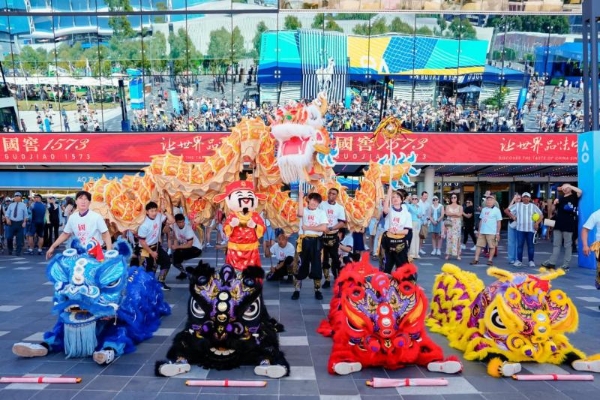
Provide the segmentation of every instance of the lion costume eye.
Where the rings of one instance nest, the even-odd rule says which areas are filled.
[[[195,318],[202,319],[206,316],[204,311],[196,301],[192,298],[190,300],[190,309],[192,314]]]
[[[502,329],[506,329],[506,327],[502,321],[497,309],[494,309],[491,314],[490,318],[493,325],[498,328]]]
[[[249,321],[251,321],[255,319],[259,316],[260,312],[260,300],[258,299],[252,303],[243,314],[243,319]]]

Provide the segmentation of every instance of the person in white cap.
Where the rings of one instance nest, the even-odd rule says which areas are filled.
[[[528,191],[521,194],[521,202],[514,204],[505,212],[511,219],[517,223],[516,229],[517,233],[517,259],[513,265],[520,268],[522,265],[524,245],[527,244],[528,253],[529,267],[535,267],[534,256],[534,248],[533,237],[539,226],[539,223],[543,220],[543,216],[542,212],[535,204],[531,203],[531,195]],[[537,218],[533,216],[537,214]]]

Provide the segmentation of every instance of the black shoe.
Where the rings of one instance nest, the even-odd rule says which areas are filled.
[[[292,300],[298,300],[300,296],[300,292],[298,291],[294,291],[291,297]]]
[[[567,272],[571,269],[570,268],[568,265],[564,265],[560,267],[566,272]]]
[[[179,280],[183,280],[187,278],[188,277],[187,273],[183,272],[180,273],[180,274],[176,276],[176,279]]]
[[[323,296],[320,290],[316,290],[318,291],[315,291],[315,299],[319,300],[323,300]]]
[[[322,286],[323,290],[324,289],[330,288],[331,284],[330,286],[330,281],[325,281]]]
[[[547,268],[555,269],[556,266],[555,265],[548,262],[543,262],[541,265],[542,267]]]
[[[163,292],[164,291],[170,291],[171,289],[166,283],[162,282],[161,283]]]

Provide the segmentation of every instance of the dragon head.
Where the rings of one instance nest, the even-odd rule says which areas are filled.
[[[196,268],[188,267],[187,270],[190,277],[190,297],[188,311],[188,328],[199,340],[198,345],[204,355],[202,365],[207,368],[230,369],[243,364],[245,360],[262,351],[266,343],[278,336],[269,321],[262,297],[262,283],[265,272],[259,267],[250,267],[241,272],[237,271],[230,265],[224,265],[218,272],[208,264],[201,262]]]
[[[291,102],[277,110],[275,118],[268,117],[271,125],[271,133],[278,143],[277,159],[282,180],[287,183],[306,181],[310,170],[315,158],[320,165],[332,167],[335,163],[334,158],[337,154],[337,150],[331,148],[331,141],[330,136],[324,126],[324,115],[327,110],[327,98],[322,92],[311,104],[307,105]]]
[[[563,334],[577,330],[578,320],[578,313],[570,298],[561,290],[551,289],[550,281],[564,274],[562,270],[548,272],[544,271],[540,274],[513,273],[496,268],[490,268],[487,273],[499,280],[485,288],[475,300],[469,325],[474,326],[479,325],[480,331],[489,344],[493,343],[509,359],[517,361],[527,361],[546,362],[557,353],[563,342]]]

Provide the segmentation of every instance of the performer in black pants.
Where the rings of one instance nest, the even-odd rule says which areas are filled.
[[[472,200],[467,199],[463,208],[463,249],[465,248],[468,241],[469,235],[473,242],[473,251],[477,241],[474,230],[475,224],[474,208]]]
[[[406,227],[412,227],[412,218],[406,207],[402,205],[404,199],[401,191],[393,191],[390,186],[383,208],[383,214],[385,218],[385,231],[382,237],[382,247],[384,255],[383,265],[385,273],[391,273],[394,268],[399,268],[408,263],[408,248],[409,250],[408,233],[413,230]]]
[[[193,259],[201,256],[202,252],[202,246],[197,236],[194,232],[190,224],[186,222],[183,214],[180,213],[175,215],[175,223],[173,226],[173,241],[170,246],[172,251],[173,265],[181,272],[175,279],[182,280],[187,278],[187,274],[183,266],[183,261]]]
[[[323,233],[322,237],[323,253],[323,273],[325,280],[322,287],[327,288],[331,287],[329,271],[331,268],[335,280],[338,276],[341,266],[341,262],[339,258],[339,247],[340,241],[338,235],[338,229],[346,227],[346,219],[344,207],[336,202],[339,192],[335,187],[328,190],[328,198],[327,202],[322,202],[318,207],[325,212],[328,222],[327,231]]]

